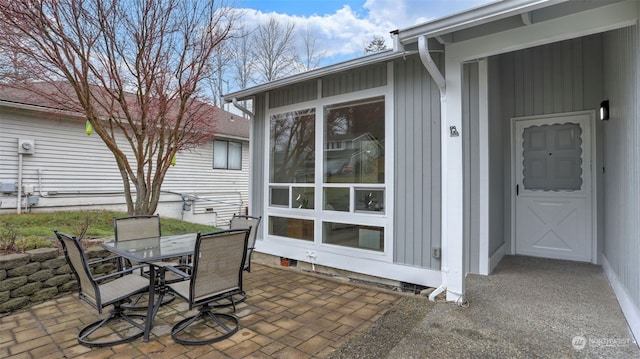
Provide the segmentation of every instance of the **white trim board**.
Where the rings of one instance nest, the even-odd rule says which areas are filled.
[[[486,274],[491,274],[499,263],[503,258],[506,255],[507,251],[506,249],[507,243],[505,242],[490,256],[489,261],[489,273]]]
[[[378,260],[370,258],[328,252],[320,248],[315,247],[316,257],[314,264],[387,279],[401,281],[433,287],[437,287],[441,285],[442,281],[442,274],[440,271],[389,262],[385,261],[382,257]],[[297,247],[274,241],[268,241],[266,244],[261,241],[257,245],[255,251],[275,256],[284,257],[306,262],[310,262],[309,257],[305,256],[307,251],[305,248]]]
[[[637,343],[637,338],[640,338],[640,309],[634,305],[632,298],[628,294],[626,290],[618,278],[605,255],[602,255],[602,264],[604,272],[613,290],[636,343]]]

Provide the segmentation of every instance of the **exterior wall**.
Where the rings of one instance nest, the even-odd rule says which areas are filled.
[[[441,248],[440,239],[441,218],[440,213],[440,141],[440,94],[437,85],[433,82],[418,56],[411,56],[404,60],[399,60],[394,63],[395,87],[395,143],[394,156],[395,166],[394,170],[396,187],[394,205],[395,211],[394,262],[440,270],[440,260],[432,256],[432,248]]]
[[[261,226],[261,230],[257,232],[257,239],[260,240],[264,238],[264,226],[266,226],[266,221],[264,209],[266,205],[264,201],[267,184],[263,175],[268,165],[262,160],[264,153],[265,143],[267,136],[265,132],[265,127],[263,124],[265,116],[266,101],[264,93],[255,97],[254,104],[255,112],[252,126],[251,149],[252,160],[250,191],[250,209],[249,214],[255,216],[262,216],[263,218]]]
[[[313,87],[309,81],[259,94],[254,97],[256,111],[252,131],[252,155],[251,214],[263,216],[263,222],[256,247],[256,252],[308,262],[305,252],[312,251],[318,255],[313,260],[316,270],[344,270],[376,277],[425,285],[436,286],[441,284],[440,261],[431,257],[432,248],[440,248],[440,132],[440,95],[437,87],[429,78],[428,73],[416,55],[404,59],[353,69],[318,79],[315,84],[320,91],[312,102],[308,96]],[[295,110],[298,104],[303,107],[316,107],[316,113],[325,105],[380,95],[386,96],[387,117],[386,142],[393,149],[387,149],[388,175],[393,168],[394,177],[387,182],[386,216],[371,216],[355,213],[337,216],[333,213],[320,213],[316,207],[317,216],[308,211],[297,213],[295,209],[269,208],[267,201],[268,184],[265,176],[268,166],[264,152],[268,145],[268,116],[272,113]],[[385,252],[376,252],[324,244],[317,240],[322,226],[321,220],[353,222],[362,225],[385,226]],[[267,236],[269,224],[268,214],[315,220],[315,242]],[[393,81],[393,87],[384,88]]]
[[[604,57],[604,99],[609,99],[611,119],[603,123],[604,143],[604,166],[606,170],[603,176],[604,184],[604,245],[605,269],[628,321],[637,338],[640,333],[640,273],[638,263],[640,255],[640,242],[638,238],[640,227],[638,216],[640,209],[640,190],[637,185],[640,181],[640,124],[638,117],[640,110],[638,99],[638,88],[640,84],[638,67],[639,57],[639,41],[638,26],[605,33],[603,44],[603,53],[611,55]]]
[[[88,209],[109,209],[126,211],[121,177],[111,153],[97,135],[87,136],[84,132],[84,121],[39,112],[19,111],[5,107],[0,109],[0,182],[18,183],[19,157],[17,151],[18,139],[33,139],[35,143],[35,154],[23,156],[23,184],[34,189],[33,195],[38,197],[38,205],[31,207],[31,211],[42,211]],[[194,222],[226,226],[233,213],[243,213],[248,201],[249,146],[247,140],[237,140],[243,143],[242,171],[213,170],[213,145],[209,143],[196,150],[180,153],[177,157],[177,165],[169,169],[162,187],[164,192],[157,212],[162,215]],[[0,212],[16,212],[16,193],[0,194]],[[182,194],[197,196],[190,211],[182,211]]]
[[[489,249],[488,253],[490,257],[497,253],[505,245],[506,233],[510,233],[510,222],[505,219],[509,216],[505,208],[509,208],[510,198],[505,190],[508,186],[510,175],[508,171],[509,166],[504,165],[510,161],[509,147],[506,140],[510,131],[502,122],[501,98],[500,62],[498,57],[489,57],[488,62],[489,114],[488,118],[489,124],[488,138],[489,148],[489,232]]]
[[[271,91],[269,95],[269,108],[275,108],[306,101],[315,100],[318,96],[318,92],[317,81],[313,80]]]
[[[490,206],[495,211],[490,214],[490,222],[496,224],[502,220],[505,224],[503,238],[490,238],[490,253],[495,252],[503,243],[510,247],[511,239],[511,226],[510,222],[511,204],[511,189],[510,119],[515,117],[539,115],[597,109],[602,99],[602,34],[588,36],[498,55],[499,71],[499,88],[491,90],[490,98],[500,98],[491,104],[490,112],[496,111],[500,112],[500,121],[490,120],[491,165],[490,177],[503,176],[505,184],[502,188],[503,193],[496,195],[505,197],[503,213],[498,206]],[[492,81],[498,80],[491,75]],[[499,110],[494,108],[499,105]]]
[[[387,84],[387,70],[386,63],[382,63],[375,65],[351,70],[344,73],[337,74],[324,78],[322,82],[322,97],[324,98],[352,92],[383,86]]]

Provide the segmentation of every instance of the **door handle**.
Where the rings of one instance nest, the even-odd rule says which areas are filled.
[[[520,195],[519,194],[519,184],[517,184],[516,187],[516,196]]]

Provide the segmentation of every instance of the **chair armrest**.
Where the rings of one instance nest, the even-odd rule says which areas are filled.
[[[102,263],[119,259],[122,256],[116,255],[112,256],[109,256],[109,257],[92,260],[87,262],[88,266],[89,265],[99,264]]]
[[[191,277],[191,275],[171,265],[165,265],[161,267],[160,267],[163,277],[166,270],[168,270],[186,279]]]
[[[133,271],[144,267],[143,265],[138,265],[126,269],[124,270],[108,274],[98,277],[94,277],[94,280],[98,282],[112,277],[121,276],[123,275],[132,273]]]

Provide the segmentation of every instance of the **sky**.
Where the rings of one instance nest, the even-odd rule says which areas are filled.
[[[497,0],[229,0],[234,3],[234,7],[243,11],[242,21],[251,29],[251,24],[262,23],[272,15],[282,23],[294,23],[298,30],[308,28],[317,34],[317,48],[324,54],[321,66],[327,65],[364,55],[363,49],[376,35],[386,40],[387,47],[391,48],[392,44],[389,32],[397,29],[401,29],[460,12],[496,1]]]

